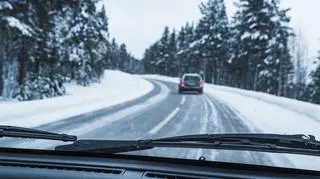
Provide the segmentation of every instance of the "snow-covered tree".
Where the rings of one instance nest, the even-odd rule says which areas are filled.
[[[109,50],[110,50],[109,53],[110,63],[109,68],[113,69],[117,69],[118,65],[119,67],[118,63],[120,58],[119,55],[119,48],[117,43],[114,37],[111,42]]]
[[[281,10],[279,7],[279,2],[276,0],[240,0],[233,24],[234,38],[236,43],[233,46],[234,50],[233,51],[232,60],[240,70],[241,86],[247,89],[262,91],[267,92],[272,94],[283,95],[286,87],[286,82],[289,81],[289,74],[292,68],[292,65],[288,48],[288,39],[291,34],[288,25],[290,19],[286,16],[287,10]]]
[[[168,46],[169,51],[168,64],[168,75],[171,76],[177,76],[178,74],[178,67],[177,54],[177,50],[176,33],[174,29],[171,34],[170,34]]]
[[[119,63],[119,67],[117,68],[122,69],[124,69],[126,71],[128,68],[128,63],[129,55],[127,51],[127,48],[125,44],[121,44],[119,48],[119,58],[120,56]]]
[[[160,74],[168,75],[169,54],[169,36],[170,32],[169,31],[169,27],[166,26],[164,29],[162,36],[158,43],[159,53],[159,57],[158,55],[157,61],[156,63],[160,72]]]
[[[270,10],[264,0],[240,0],[239,4],[237,4],[238,10],[236,13],[233,24],[235,39],[236,44],[234,44],[236,50],[234,50],[233,59],[234,63],[238,65],[241,71],[241,87],[248,89],[256,90],[258,88],[256,85],[263,67],[262,65],[264,60],[268,55],[266,54],[268,50],[268,41],[271,34],[271,28],[270,24],[271,21]]]
[[[159,74],[158,65],[158,61],[157,59],[159,55],[159,46],[157,42],[153,44],[145,51],[142,61],[143,61],[144,69],[146,73],[157,74],[155,73]]]
[[[226,62],[228,58],[229,38],[230,33],[228,21],[224,0],[208,0],[207,2],[200,5],[200,10],[202,14],[202,18],[200,20],[196,30],[196,41],[193,43],[196,48],[195,53],[197,52],[198,60],[202,61],[204,68],[203,70],[205,74],[207,80],[206,81],[218,84],[222,84],[223,80],[223,70]]]
[[[24,78],[26,76],[24,70],[26,66],[26,61],[30,59],[28,57],[31,53],[32,45],[34,44],[36,35],[34,31],[38,29],[34,24],[35,11],[30,10],[28,14],[26,9],[34,9],[34,5],[15,0],[7,1],[1,1],[0,4],[0,27],[0,68],[0,95],[7,97],[12,97],[14,89],[18,87],[20,79]],[[16,9],[18,5],[20,8]]]
[[[118,58],[118,62],[120,57],[110,53],[111,44],[109,40],[108,25],[108,21],[105,8],[97,9],[96,4],[98,0],[78,1],[73,0],[67,1],[51,1],[41,0],[35,1],[5,0],[0,2],[0,95],[7,97],[15,97],[21,100],[41,99],[65,94],[63,83],[68,81],[75,80],[78,84],[86,86],[93,82],[98,82],[102,76],[105,68],[110,66],[112,58]],[[116,47],[115,52],[119,53],[119,49]],[[132,57],[126,60],[130,60],[135,59]]]
[[[305,38],[301,29],[299,29],[295,36],[291,37],[289,42],[290,46],[290,50],[294,67],[294,84],[293,97],[296,99],[300,99],[304,98],[304,94],[307,86],[307,71],[308,51],[308,47]]]
[[[311,73],[312,81],[309,85],[307,89],[306,90],[306,100],[307,100],[314,103],[319,104],[320,104],[320,55],[319,55],[317,59],[316,65],[317,63],[317,68]],[[318,53],[320,54],[320,52]]]
[[[189,45],[191,44],[194,38],[194,26],[188,22],[187,22],[185,26],[181,27],[180,31],[178,33],[176,41],[176,58],[178,69],[178,76],[181,76],[183,73],[190,72],[191,61],[189,53],[190,51]]]
[[[186,56],[185,53],[188,47],[186,31],[184,27],[181,27],[181,28],[178,34],[177,41],[177,54],[178,72],[178,76],[182,76],[183,72],[184,72],[184,68]]]

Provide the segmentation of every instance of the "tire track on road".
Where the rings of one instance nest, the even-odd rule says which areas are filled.
[[[81,139],[88,132],[96,130],[101,127],[105,125],[109,125],[128,116],[132,117],[139,114],[139,111],[145,110],[149,107],[151,107],[159,102],[163,101],[168,95],[169,91],[168,87],[158,82],[151,82],[157,86],[153,89],[159,89],[152,93],[142,97],[137,101],[128,102],[121,105],[116,106],[97,111],[97,115],[95,112],[79,116],[78,115],[79,119],[75,117],[54,123],[41,126],[38,129],[54,132],[62,133],[66,133],[76,135]],[[1,146],[13,147],[32,148],[36,148],[43,149],[50,148],[62,142],[56,142],[44,140],[23,140],[23,142],[16,139],[10,139],[5,141],[1,141]]]
[[[85,134],[83,137],[87,138],[110,139],[110,138],[115,139],[124,139],[128,140],[143,139],[149,138],[153,136],[148,133],[151,129],[157,125],[166,118],[167,114],[168,114],[179,105],[180,101],[179,102],[180,97],[172,92],[173,86],[156,80],[153,82],[159,83],[166,91],[167,95],[164,99],[157,103],[153,105],[145,104],[141,104],[145,106],[144,110],[135,110],[132,114],[127,116],[121,120],[117,121],[111,125],[103,125],[98,129],[89,133]],[[173,120],[170,119],[165,125],[160,127],[155,136],[165,128]]]
[[[197,118],[199,122],[199,125],[198,132],[192,134],[209,134],[216,133],[216,129],[215,125],[217,122],[217,112],[214,107],[209,98],[205,95],[199,95],[197,99],[199,102],[200,100],[200,106],[197,106],[194,108],[201,112],[199,112],[199,114]],[[214,160],[216,154],[216,150],[200,149],[188,149],[188,151],[189,151],[185,157],[185,158],[196,159],[196,161],[199,157],[203,156],[208,160]],[[193,125],[190,122],[189,125]],[[190,132],[189,134],[186,135],[190,135]],[[200,109],[200,110],[197,109],[201,108]]]
[[[200,117],[199,122],[200,120],[200,126],[199,133],[202,134],[206,134],[208,133],[209,121],[212,119],[209,119],[210,115],[210,112],[208,111],[211,111],[207,102],[204,95],[202,95],[200,99],[201,99],[201,108]],[[196,159],[197,159],[202,156],[211,156],[211,151],[210,154],[208,150],[198,149],[193,149],[188,153],[190,153],[189,156],[190,154],[189,158]]]
[[[146,102],[147,100],[160,94],[161,92],[161,86],[157,83],[151,80],[148,81],[153,84],[154,87],[152,91],[145,95],[136,99],[123,103],[117,104],[119,105],[112,106],[102,109],[88,113],[75,116],[62,120],[37,127],[37,129],[41,129],[42,130],[60,132],[69,130],[76,128],[80,125],[82,125],[86,123],[91,123],[97,120],[101,119],[101,117],[105,116],[118,112],[131,106],[137,105],[137,104]]]
[[[228,105],[221,102],[217,99],[211,96],[207,96],[209,97],[212,104],[214,105],[218,115],[218,121],[216,125],[217,133],[248,133],[252,132],[251,130],[234,111],[228,107]],[[265,165],[272,166],[274,165],[272,161],[265,153],[241,151],[236,151],[218,150],[213,160],[218,161],[228,162],[245,163],[260,165]]]

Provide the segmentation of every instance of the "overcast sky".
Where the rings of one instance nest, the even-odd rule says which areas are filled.
[[[146,48],[161,36],[164,26],[168,26],[177,30],[188,21],[196,21],[201,17],[198,6],[203,0],[103,0],[109,20],[109,27],[111,36],[115,37],[120,42],[124,42],[127,46],[129,51],[138,58],[141,58]],[[320,21],[318,20],[320,16],[320,0],[281,0],[281,7],[289,7],[292,9],[290,15],[292,18],[291,26],[297,29],[301,28],[308,43],[310,57],[314,57],[320,49]],[[228,16],[231,17],[236,10],[232,3],[236,0],[225,0]]]

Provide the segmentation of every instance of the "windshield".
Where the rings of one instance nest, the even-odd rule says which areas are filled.
[[[202,79],[198,76],[185,76],[184,79],[184,81],[188,82],[192,82],[199,83],[201,80]]]
[[[74,135],[79,139],[122,140],[154,139],[184,135],[241,133],[252,134],[258,133],[269,134],[299,134],[314,135],[316,139],[320,137],[320,47],[319,0],[174,0],[90,0],[86,1],[0,0],[0,125],[18,126],[37,129],[50,132]],[[128,152],[132,155],[144,155],[161,157],[184,158],[197,160],[202,156],[211,161],[216,161],[320,170],[320,157],[259,152],[207,149],[170,148],[162,147],[143,151]],[[1,138],[0,147],[8,147],[52,150],[63,142],[58,141],[12,138]],[[54,135],[43,139],[65,139],[64,136]]]

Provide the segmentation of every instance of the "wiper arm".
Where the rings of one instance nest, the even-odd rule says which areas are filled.
[[[230,142],[230,143],[234,142],[244,144],[256,144],[273,145],[277,145],[289,147],[318,147],[320,146],[320,142],[316,140],[314,136],[310,135],[298,134],[292,135],[270,134],[256,134],[237,133],[235,134],[209,134],[191,135],[172,137],[157,139],[157,141],[161,141],[182,142],[188,141],[203,142],[210,142],[223,143]]]
[[[9,126],[0,125],[0,137],[4,137],[23,138],[44,139],[51,140],[66,141],[64,142],[71,141],[75,141],[77,140],[77,136],[75,136],[64,134],[53,133],[35,129],[25,128],[21,127]]]
[[[230,150],[256,151],[260,152],[283,153],[306,155],[320,156],[320,142],[316,140],[314,136],[298,135],[287,135],[265,134],[210,134],[208,135],[193,135],[173,137],[151,140],[134,140],[130,141],[118,140],[80,140],[73,143],[74,144],[57,146],[54,150],[63,151],[73,151],[92,152],[115,153],[119,153],[151,149],[157,147],[189,148],[215,149]]]
[[[315,154],[320,156],[320,141],[317,141],[314,136],[310,135],[298,134],[292,135],[270,134],[248,134],[243,133],[239,134],[216,134],[196,135],[192,135],[173,137],[163,138],[156,141],[175,142],[179,143],[184,142],[189,142],[199,144],[199,143],[206,144],[214,144],[216,149],[225,149],[230,148],[230,150],[242,150],[259,151],[279,153],[289,153],[296,152],[296,154],[301,154],[306,152],[313,155]]]

